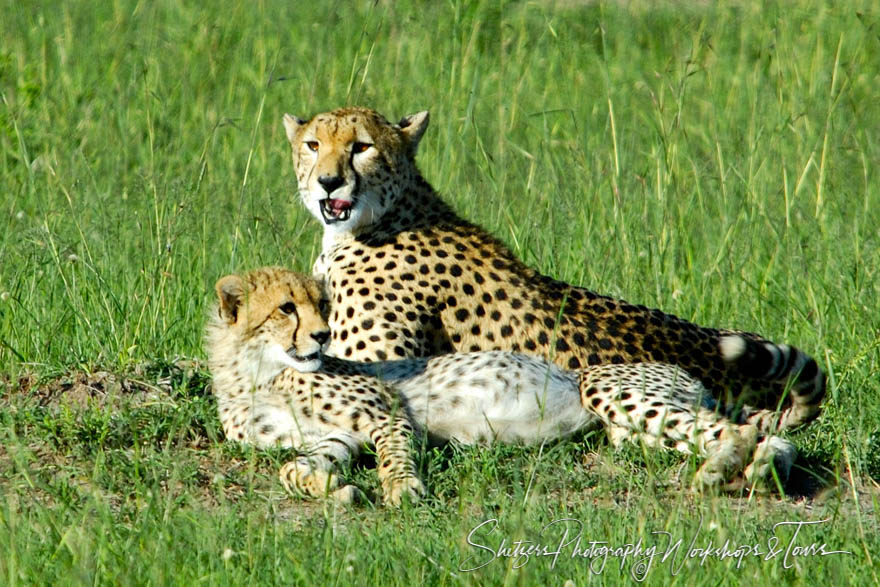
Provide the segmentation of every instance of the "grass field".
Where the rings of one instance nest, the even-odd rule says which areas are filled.
[[[208,6],[170,1],[42,2],[0,0],[0,584],[542,584],[629,583],[640,577],[650,584],[877,583],[880,568],[880,173],[880,13],[865,3],[646,2],[229,2]],[[306,272],[319,249],[320,229],[293,197],[294,182],[281,120],[284,111],[303,116],[345,104],[370,105],[392,117],[430,108],[432,122],[418,155],[423,174],[463,215],[485,225],[542,272],[713,326],[747,329],[809,350],[830,373],[825,414],[809,428],[789,435],[804,456],[786,496],[692,496],[686,490],[694,462],[635,448],[615,453],[599,435],[535,447],[422,450],[419,461],[432,497],[398,511],[367,505],[349,509],[286,497],[275,475],[286,454],[254,451],[222,442],[200,340],[213,282],[224,273],[280,263]],[[669,555],[575,556],[593,541],[663,550],[681,540]],[[503,540],[540,543],[560,556],[493,557]],[[350,471],[360,488],[376,493],[375,476],[367,463]],[[742,557],[701,556],[693,549],[722,546],[727,539]],[[786,550],[815,544],[848,555]]]

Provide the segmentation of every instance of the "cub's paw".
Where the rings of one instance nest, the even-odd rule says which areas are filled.
[[[330,494],[331,498],[337,503],[341,505],[350,505],[359,503],[363,503],[367,501],[366,497],[360,489],[353,485],[343,485]]]
[[[279,477],[282,484],[289,493],[297,495],[304,495],[310,497],[323,497],[331,494],[343,484],[338,476],[325,467],[323,462],[301,457],[287,463],[280,470]]]

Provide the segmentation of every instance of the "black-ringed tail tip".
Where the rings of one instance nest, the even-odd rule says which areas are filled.
[[[724,360],[735,367],[747,378],[789,384],[792,408],[782,415],[780,428],[784,422],[787,428],[804,423],[818,415],[820,405],[826,392],[826,376],[813,358],[797,348],[784,344],[779,344],[735,334],[723,336],[718,343]]]

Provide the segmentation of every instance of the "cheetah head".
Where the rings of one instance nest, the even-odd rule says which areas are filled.
[[[217,281],[215,288],[218,299],[217,317],[214,321],[213,334],[209,334],[209,343],[214,351],[220,343],[231,353],[230,363],[250,369],[254,382],[260,382],[272,377],[289,366],[304,373],[320,369],[322,348],[329,338],[330,331],[322,312],[322,297],[319,285],[312,279],[281,268],[261,268],[243,276],[229,275]]]
[[[356,232],[374,223],[399,200],[403,188],[416,174],[414,159],[417,146],[428,125],[429,115],[427,110],[405,117],[398,124],[392,124],[375,111],[366,108],[350,107],[319,114],[307,121],[285,114],[283,122],[291,147],[300,195],[307,208],[324,226],[327,233]]]

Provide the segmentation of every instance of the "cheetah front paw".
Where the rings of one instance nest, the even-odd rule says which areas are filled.
[[[385,491],[383,500],[386,505],[398,506],[405,500],[411,503],[416,503],[426,494],[426,490],[421,480],[417,477],[406,477],[394,482],[389,489]]]
[[[340,487],[330,494],[331,498],[337,503],[343,505],[347,505],[366,502],[366,497],[362,491],[355,486],[348,484]]]
[[[325,468],[317,467],[306,458],[299,458],[285,464],[281,469],[279,475],[282,484],[289,493],[296,495],[304,495],[310,497],[323,497],[334,493],[340,486],[345,487],[338,476]]]

